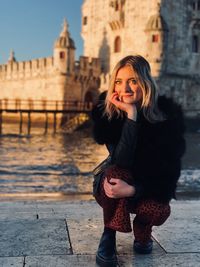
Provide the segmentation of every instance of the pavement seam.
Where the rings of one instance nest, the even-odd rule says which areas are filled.
[[[68,227],[66,218],[65,221],[66,229],[67,233],[70,246],[71,254],[73,255],[74,254],[71,240]]]
[[[24,256],[23,265],[23,267],[25,267],[26,263],[25,260],[26,256]]]
[[[154,240],[162,250],[166,253],[168,253],[164,247],[160,244],[157,238],[152,235],[152,237]]]

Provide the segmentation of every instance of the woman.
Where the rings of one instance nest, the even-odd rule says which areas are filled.
[[[116,248],[116,231],[124,232],[128,232],[132,231],[130,219],[130,213],[136,214],[133,223],[133,227],[134,239],[133,248],[135,252],[143,254],[151,253],[153,245],[151,237],[151,233],[153,225],[162,225],[170,215],[170,200],[175,197],[175,193],[177,181],[180,175],[181,164],[180,160],[185,150],[183,118],[180,106],[165,97],[158,97],[158,92],[155,82],[152,77],[149,63],[141,56],[128,56],[119,61],[112,74],[109,87],[108,92],[100,95],[99,102],[94,108],[92,114],[94,125],[94,137],[98,144],[106,144],[111,158],[111,166],[105,170],[100,186],[99,193],[95,196],[97,201],[103,209],[104,221],[104,230],[101,238],[96,257],[96,261],[98,265],[112,267],[117,265]]]

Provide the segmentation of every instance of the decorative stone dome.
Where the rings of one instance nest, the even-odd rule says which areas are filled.
[[[61,33],[60,34],[59,38],[55,41],[54,47],[57,48],[71,48],[75,49],[75,44],[68,31],[68,25],[66,19],[65,19],[63,24],[63,28]]]
[[[74,48],[75,50],[75,45],[73,39],[69,37],[70,38],[64,37],[59,37],[56,41],[54,45],[55,48]]]
[[[168,31],[168,27],[167,24],[163,18],[160,14],[156,14],[158,15],[154,15],[150,17],[147,23],[145,31]]]

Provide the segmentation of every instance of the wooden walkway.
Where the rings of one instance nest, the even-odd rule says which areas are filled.
[[[91,102],[70,101],[42,100],[12,100],[2,99],[4,100],[0,100],[0,111],[5,112],[39,112],[48,112],[65,113],[76,112],[74,113],[81,112],[90,112],[93,105]]]
[[[49,114],[53,114],[53,126],[54,132],[56,132],[57,124],[57,114],[67,114],[76,115],[85,113],[89,114],[93,106],[92,102],[69,101],[39,100],[18,100],[20,99],[12,100],[7,99],[0,100],[0,134],[2,134],[3,123],[6,123],[6,121],[3,121],[3,113],[19,113],[19,133],[22,134],[23,120],[23,114],[27,114],[27,131],[30,135],[31,127],[31,114],[38,113],[43,113],[45,116],[45,133],[47,133],[49,125],[48,118],[49,118]]]

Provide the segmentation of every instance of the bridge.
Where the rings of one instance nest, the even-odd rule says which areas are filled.
[[[64,129],[67,131],[69,127],[71,131],[77,127],[82,123],[89,118],[88,114],[89,114],[93,106],[93,102],[70,101],[48,100],[39,100],[27,99],[29,100],[21,99],[2,99],[0,102],[0,134],[2,134],[3,123],[5,123],[3,120],[3,113],[19,113],[19,133],[22,134],[23,118],[23,114],[27,114],[27,131],[29,135],[31,131],[31,114],[38,113],[43,113],[45,116],[45,133],[47,133],[49,126],[49,114],[53,114],[53,126],[54,132],[56,132],[57,126],[57,114],[71,114],[70,120],[66,122],[66,125],[64,125]]]

